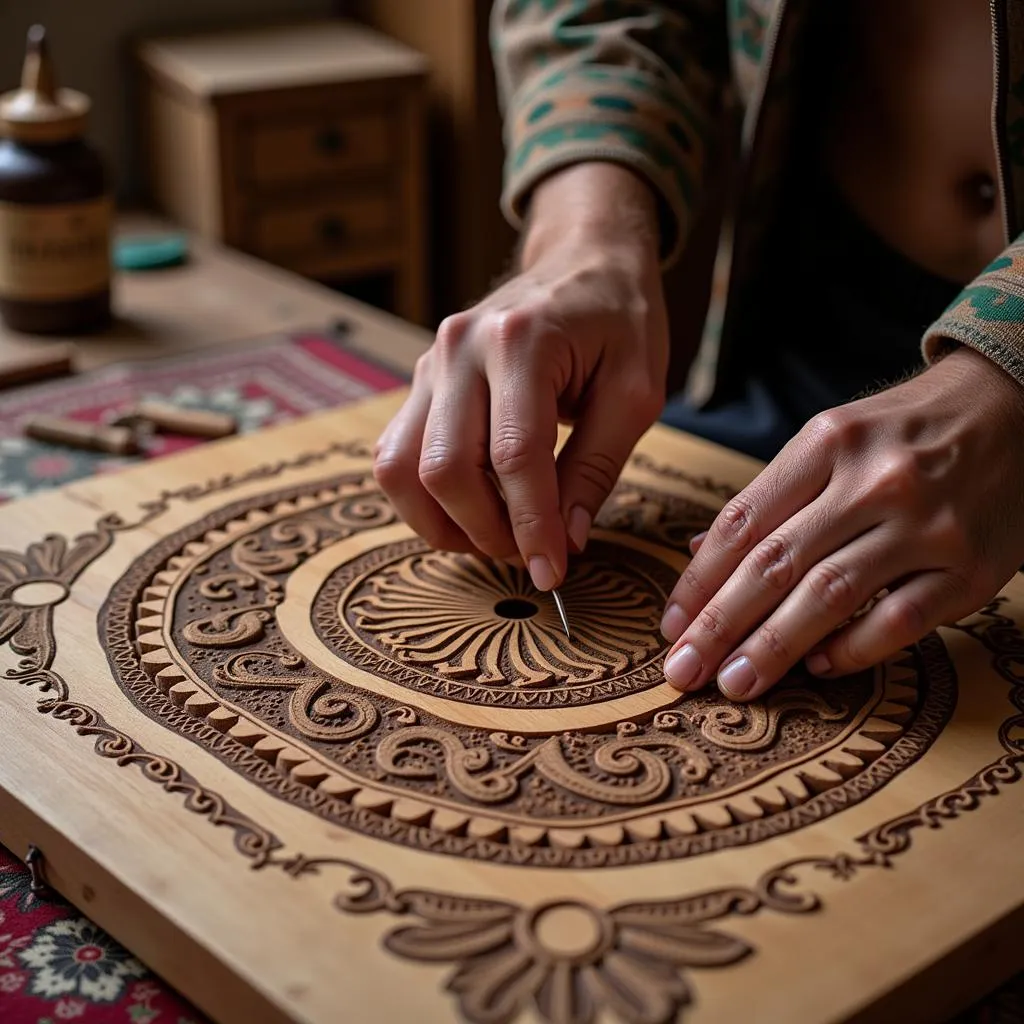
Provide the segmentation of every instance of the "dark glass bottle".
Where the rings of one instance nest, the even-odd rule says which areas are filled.
[[[107,176],[101,158],[84,136],[89,103],[87,97],[70,89],[57,89],[42,27],[31,28],[20,88],[0,99],[0,318],[11,329],[33,333],[77,334],[103,326],[111,320],[111,256],[112,204]]]

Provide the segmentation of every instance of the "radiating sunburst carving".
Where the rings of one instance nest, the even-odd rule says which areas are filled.
[[[572,642],[567,642],[551,596],[534,589],[525,570],[501,563],[484,563],[470,556],[416,551],[381,570],[343,598],[338,612],[351,629],[403,664],[425,667],[442,677],[491,686],[525,688],[590,683],[624,674],[654,656],[663,647],[657,628],[666,595],[646,575],[592,556],[585,572],[570,573],[561,591],[572,620]]]

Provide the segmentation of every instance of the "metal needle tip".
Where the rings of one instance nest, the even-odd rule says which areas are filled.
[[[551,592],[557,608],[566,637],[571,641],[569,626],[565,608],[560,594],[557,589],[553,589]]]

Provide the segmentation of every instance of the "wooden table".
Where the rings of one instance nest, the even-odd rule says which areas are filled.
[[[754,462],[659,426],[642,439],[564,591],[576,635],[565,645],[552,603],[531,589],[524,572],[429,550],[402,525],[373,481],[369,449],[404,394],[390,394],[13,502],[0,509],[0,618],[9,632],[0,655],[0,842],[19,855],[38,848],[45,879],[219,1024],[306,1024],[412,1020],[450,1024],[702,1024],[754,1020],[761,1024],[941,1021],[1019,968],[1023,919],[1024,580],[1012,580],[998,603],[858,676],[824,687],[799,675],[756,708],[736,709],[711,691],[683,699],[661,677],[660,609],[686,561],[686,543],[756,469]]]
[[[342,322],[349,326],[352,347],[409,373],[417,357],[432,340],[431,333],[327,288],[227,248],[190,237],[190,260],[182,266],[150,271],[117,274],[114,285],[116,321],[109,329],[91,335],[51,338],[15,333],[0,326],[0,359],[37,351],[43,346],[72,340],[79,345],[78,369],[90,369],[116,360],[175,355],[216,344],[227,344],[280,330],[325,329]],[[138,213],[124,216],[118,226],[118,235],[127,237],[171,229],[166,223]]]
[[[1022,796],[1024,583],[1017,577],[993,606],[827,694],[799,684],[738,725],[712,692],[684,702],[655,677],[662,650],[627,651],[637,664],[596,679],[558,639],[557,619],[538,605],[532,643],[572,685],[572,704],[536,711],[530,693],[549,685],[536,666],[512,704],[487,694],[501,680],[457,664],[476,634],[460,620],[467,643],[410,673],[370,638],[394,605],[414,625],[423,605],[402,590],[399,568],[424,554],[373,488],[367,446],[402,399],[398,392],[352,407],[10,504],[0,512],[1,553],[18,581],[0,592],[0,612],[18,627],[0,651],[0,747],[16,753],[0,760],[0,841],[20,855],[32,844],[42,852],[46,880],[217,1021],[333,1022],[345,1004],[355,1020],[524,1021],[576,1024],[600,1004],[621,1024],[673,1019],[758,1021],[939,1020],[1020,969]],[[175,354],[264,333],[348,322],[361,350],[408,370],[430,336],[382,313],[244,257],[196,241],[191,265],[117,280],[117,325],[81,343],[83,368],[126,357]],[[597,642],[621,654],[618,634],[606,626],[623,596],[648,617],[637,642],[659,645],[655,615],[685,559],[686,542],[758,468],[752,461],[658,426],[637,449],[569,595]],[[479,591],[462,563],[428,554],[445,609]],[[360,729],[390,731],[374,764],[336,760],[338,745],[362,740]],[[214,617],[236,597],[263,610],[237,637]],[[281,643],[297,643],[303,657],[254,649],[270,616]],[[528,591],[493,592],[494,613],[518,619]],[[510,793],[491,792],[477,749],[499,764]],[[240,581],[240,594],[203,575],[224,547],[243,562],[214,566],[220,580]],[[0,333],[0,358],[48,342]],[[353,627],[335,628],[341,599],[362,603]],[[475,671],[486,714],[460,692]],[[262,605],[242,570],[273,593]],[[575,816],[572,800],[587,800],[591,818]],[[348,595],[347,573],[370,586]],[[621,791],[662,779],[649,793]]]

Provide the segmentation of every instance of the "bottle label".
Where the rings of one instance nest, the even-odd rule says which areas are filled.
[[[25,301],[53,301],[70,300],[96,293],[109,286],[111,277],[111,237],[113,205],[109,196],[87,201],[49,205],[0,202],[0,296],[7,299]]]

